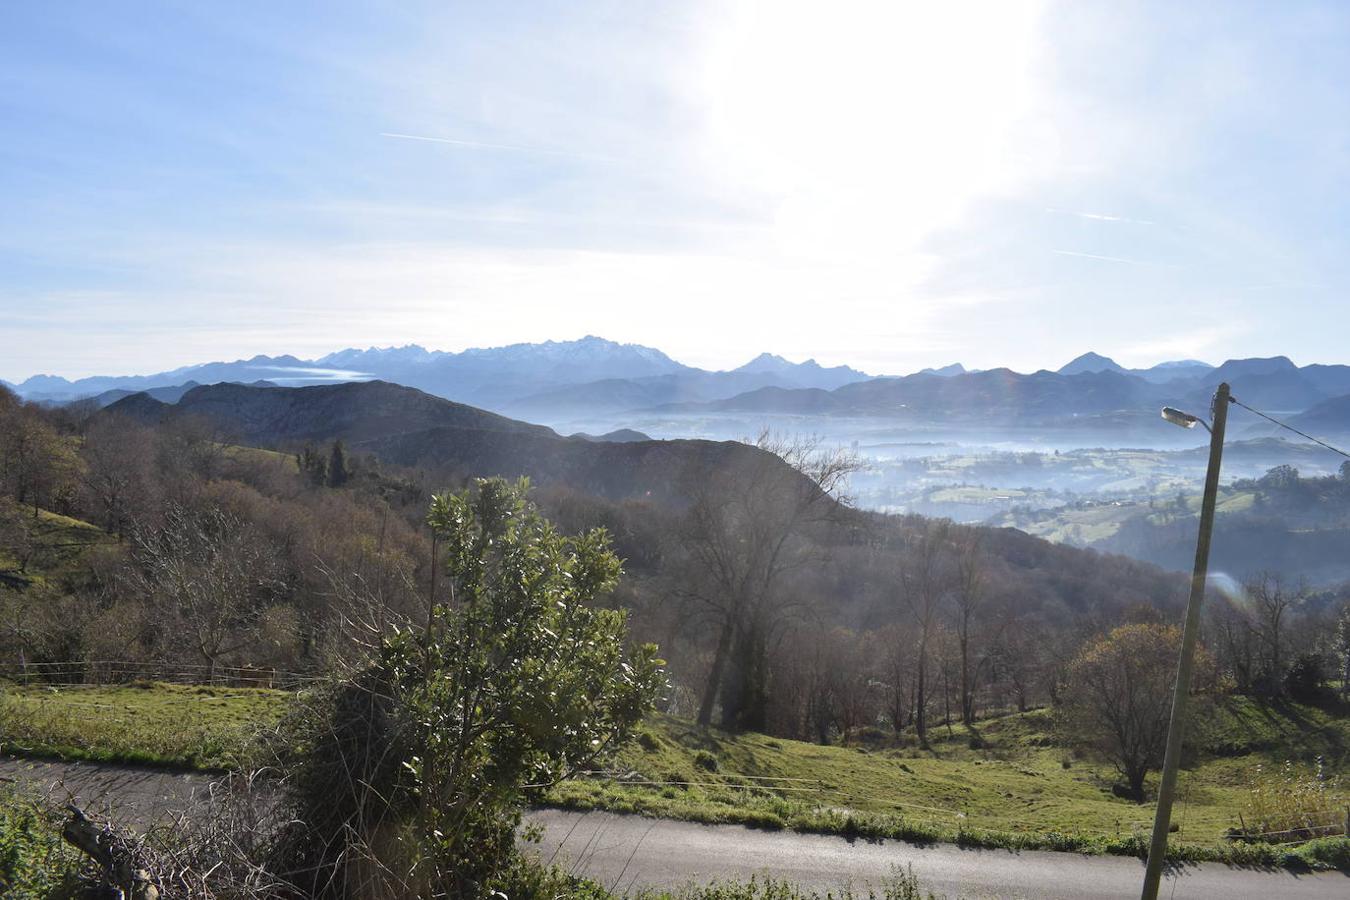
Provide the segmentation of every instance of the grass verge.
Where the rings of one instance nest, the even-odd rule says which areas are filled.
[[[650,720],[637,740],[612,760],[606,773],[565,782],[538,799],[543,805],[774,829],[1021,850],[1039,849],[1138,856],[1145,854],[1153,809],[1113,796],[1110,772],[1055,747],[1049,713],[1036,711],[981,723],[977,734],[957,726],[932,730],[932,749],[925,752],[894,736],[865,731],[856,746],[823,746],[753,734],[731,734],[662,715]],[[206,770],[227,770],[243,756],[253,735],[280,720],[292,695],[280,691],[141,683],[118,686],[72,688],[0,687],[0,752]],[[1262,765],[1320,754],[1336,766],[1350,730],[1350,719],[1298,705],[1268,706],[1235,697],[1197,729],[1197,741],[1210,751],[1183,772],[1172,851],[1177,859],[1259,866],[1350,867],[1350,840],[1328,838],[1293,849],[1231,842],[1226,839]]]
[[[960,727],[934,729],[932,749],[926,752],[886,734],[864,733],[867,742],[848,747],[814,745],[753,734],[731,734],[668,718],[655,718],[635,744],[620,753],[607,777],[580,778],[557,786],[543,799],[546,804],[581,810],[600,809],[649,816],[777,829],[1024,850],[1037,849],[1144,856],[1154,810],[1113,795],[1114,773],[1055,747],[1049,713],[1035,711],[982,723],[977,734]],[[1171,851],[1176,859],[1256,866],[1339,866],[1337,843],[1309,853],[1256,843],[1235,843],[1226,838],[1262,769],[1274,758],[1296,759],[1337,748],[1350,722],[1306,708],[1262,709],[1239,697],[1230,709],[1219,709],[1197,734],[1199,742],[1217,741],[1229,755],[1205,755],[1183,772]]]

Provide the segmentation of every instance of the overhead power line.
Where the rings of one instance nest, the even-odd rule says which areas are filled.
[[[1255,409],[1230,396],[1231,402],[1277,425],[1303,437],[1310,441],[1345,457],[1350,459],[1350,453],[1303,432],[1265,413]]]

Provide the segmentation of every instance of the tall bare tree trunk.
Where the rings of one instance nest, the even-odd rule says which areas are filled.
[[[948,672],[948,666],[944,664],[942,674],[942,683],[944,710],[944,724],[948,730],[950,736],[952,727],[950,678]]]
[[[973,691],[970,683],[969,666],[969,642],[965,627],[959,636],[960,652],[960,684],[961,722],[968,727],[973,724]]]
[[[729,619],[724,623],[716,649],[711,669],[702,696],[697,719],[698,725],[706,727],[711,723],[712,714],[721,685],[726,662],[734,635],[734,623]]]
[[[926,709],[927,700],[926,683],[927,654],[925,643],[920,643],[916,685],[915,717],[916,731],[921,749],[928,749]]]

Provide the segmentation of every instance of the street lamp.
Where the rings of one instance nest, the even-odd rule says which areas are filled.
[[[1211,408],[1212,426],[1196,416],[1170,407],[1162,409],[1162,418],[1181,427],[1192,428],[1197,424],[1203,425],[1211,434],[1210,452],[1200,515],[1199,531],[1192,580],[1187,609],[1154,824],[1141,900],[1156,900],[1165,856],[1185,726],[1185,716],[1206,581],[1228,404],[1232,401],[1229,384],[1221,383],[1214,395]]]
[[[1202,425],[1207,431],[1211,431],[1210,426],[1201,418],[1171,407],[1164,407],[1161,411],[1161,418],[1173,424],[1185,428],[1192,428],[1197,424]]]

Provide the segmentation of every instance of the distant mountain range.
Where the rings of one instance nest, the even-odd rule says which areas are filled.
[[[1025,374],[1002,368],[971,372],[958,363],[901,377],[874,377],[848,366],[825,367],[812,360],[796,363],[766,352],[733,370],[712,371],[685,365],[653,348],[589,336],[578,340],[445,352],[415,346],[342,350],[310,361],[288,355],[192,366],[153,375],[67,379],[38,375],[14,387],[26,398],[58,402],[92,397],[101,407],[144,389],[156,400],[173,403],[198,384],[237,382],[284,387],[378,380],[409,386],[437,396],[516,418],[553,424],[599,422],[615,428],[632,414],[671,415],[711,414],[878,417],[902,423],[1005,426],[1094,425],[1109,428],[1154,417],[1164,403],[1204,414],[1217,383],[1228,381],[1238,399],[1273,414],[1296,417],[1321,433],[1344,435],[1350,427],[1350,365],[1297,365],[1285,356],[1229,360],[1216,367],[1196,360],[1170,361],[1145,369],[1129,369],[1091,351],[1054,370]],[[1263,424],[1248,428],[1254,435],[1270,430]]]
[[[277,386],[301,386],[377,379],[410,386],[459,402],[518,414],[543,407],[619,410],[667,403],[719,399],[764,386],[833,388],[871,376],[845,366],[824,367],[812,360],[797,364],[766,352],[735,370],[714,372],[680,364],[657,349],[589,336],[578,340],[514,345],[454,353],[428,350],[416,345],[394,348],[345,349],[310,361],[287,355],[190,366],[150,375],[89,377],[72,381],[55,376],[37,374],[12,388],[31,400],[61,402],[96,397],[102,406],[128,393],[224,382],[252,383],[262,380]]]
[[[851,383],[832,390],[765,387],[722,400],[669,407],[671,412],[763,415],[880,417],[900,422],[985,426],[1113,426],[1155,417],[1160,406],[1173,405],[1207,415],[1210,399],[1219,383],[1227,381],[1236,397],[1253,406],[1338,436],[1350,432],[1350,365],[1311,365],[1300,368],[1286,357],[1230,360],[1217,367],[1191,360],[1162,364],[1146,370],[1128,370],[1106,357],[1088,352],[1054,372],[1017,373],[1005,368],[974,372],[941,373],[929,370],[900,378],[881,378]],[[1254,421],[1244,428],[1251,434],[1267,433],[1276,426]]]
[[[1059,374],[1068,375],[1110,372],[1135,375],[1153,383],[1164,383],[1175,380],[1200,376],[1214,368],[1211,364],[1195,360],[1184,360],[1163,362],[1146,369],[1126,369],[1109,358],[1093,352],[1088,352],[1074,359],[1057,370]]]

